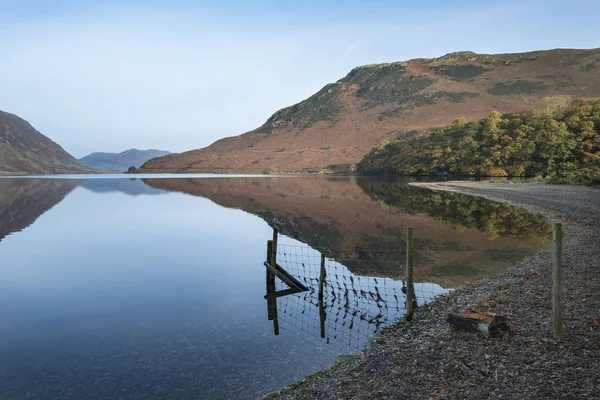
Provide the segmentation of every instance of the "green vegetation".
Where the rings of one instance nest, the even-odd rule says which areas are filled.
[[[385,84],[395,82],[403,78],[406,70],[405,66],[406,64],[402,62],[396,62],[394,63],[390,63],[367,65],[354,68],[346,77],[342,78],[339,82],[344,83],[357,84],[361,86],[371,86],[376,83],[380,83]]]
[[[498,83],[492,88],[487,91],[493,95],[515,95],[522,94],[531,95],[538,91],[543,90],[547,88],[543,83],[530,81],[518,80],[518,81],[507,83]]]
[[[436,73],[447,76],[456,81],[460,81],[467,80],[486,72],[490,70],[487,68],[475,65],[441,65],[432,68]]]
[[[468,98],[473,98],[479,96],[479,94],[478,93],[468,92],[445,92],[445,94],[451,102],[463,102]]]
[[[279,128],[287,126],[300,127],[304,130],[319,121],[329,121],[335,124],[337,115],[342,111],[343,107],[339,101],[339,96],[342,90],[342,83],[333,83],[327,85],[314,95],[303,101],[290,107],[280,110],[268,119],[266,123],[254,132],[268,134]]]
[[[451,92],[441,91],[432,91],[425,93],[414,93],[402,99],[400,106],[384,111],[377,117],[381,121],[391,117],[398,117],[406,110],[429,105],[435,104],[438,99],[445,98],[452,102],[463,102],[468,98],[478,97],[478,93],[466,92]]]
[[[418,92],[433,84],[434,81],[426,77],[422,76],[417,77],[413,76],[409,76],[386,82],[378,81],[371,85],[366,84],[356,91],[357,97],[365,99],[369,107],[373,107],[391,102],[406,103],[417,103],[418,106],[421,103],[429,104],[427,96],[417,95]]]
[[[263,174],[271,175],[275,175],[279,173],[278,169],[274,168],[275,167],[271,167],[266,169],[263,171]]]
[[[521,176],[549,178],[559,182],[573,182],[587,184],[600,184],[600,99],[580,99],[564,107],[565,97],[546,98],[535,111],[503,115],[495,111],[480,121],[468,122],[463,118],[456,119],[451,125],[433,131],[430,135],[376,146],[357,166],[358,171],[368,173],[397,173],[406,175],[425,174],[451,174],[473,176]]]

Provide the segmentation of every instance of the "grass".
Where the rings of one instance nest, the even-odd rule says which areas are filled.
[[[429,102],[429,94],[423,94],[418,95],[416,94],[434,83],[434,81],[426,77],[417,77],[412,76],[388,82],[382,81],[375,81],[371,84],[362,86],[356,93],[357,97],[365,99],[369,108],[396,102],[402,106],[415,103],[422,105]]]
[[[431,68],[438,74],[446,76],[456,81],[463,81],[472,78],[491,70],[490,69],[483,67],[475,65],[442,65]]]
[[[468,92],[445,92],[447,97],[449,101],[458,103],[459,102],[463,102],[468,98],[473,98],[479,96],[479,94],[478,93]]]

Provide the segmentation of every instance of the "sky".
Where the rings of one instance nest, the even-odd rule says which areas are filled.
[[[240,134],[261,126],[275,111],[305,99],[330,82],[337,81],[358,65],[442,56],[452,51],[469,50],[481,53],[505,53],[557,48],[600,48],[600,1],[524,0],[489,1],[483,0],[402,0],[338,1],[232,0],[228,1],[156,0],[107,1],[93,0],[0,0],[0,110],[17,114],[78,158],[95,151],[119,152],[131,148],[156,148],[178,152],[204,147],[221,138]]]

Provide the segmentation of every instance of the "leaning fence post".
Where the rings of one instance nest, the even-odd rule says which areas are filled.
[[[554,337],[560,340],[563,336],[563,320],[562,297],[562,244],[563,234],[562,223],[553,223],[553,292],[553,323]]]
[[[414,291],[413,280],[413,227],[408,225],[407,229],[406,252],[406,320],[411,321],[413,317],[414,312],[413,307]]]

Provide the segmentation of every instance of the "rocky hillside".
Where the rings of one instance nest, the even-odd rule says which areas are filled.
[[[469,52],[457,52],[433,59],[422,59],[357,67],[339,81],[327,85],[317,93],[304,101],[276,112],[263,126],[239,136],[222,139],[206,148],[154,159],[144,164],[139,172],[246,172],[251,173],[344,171],[352,164],[358,163],[371,148],[382,141],[409,138],[448,124],[458,117],[474,120],[482,118],[494,110],[507,113],[532,109],[543,97],[559,95],[578,97],[600,97],[600,49],[580,50],[558,49],[517,54],[486,55]]]
[[[132,166],[139,167],[147,161],[153,158],[169,154],[171,153],[168,151],[152,149],[146,150],[131,149],[118,153],[112,153],[98,152],[92,153],[78,160],[92,167],[118,171],[125,171]]]
[[[75,174],[90,173],[97,173],[98,171],[80,162],[68,153],[56,143],[36,130],[26,121],[15,115],[0,111],[0,175],[47,174],[62,174],[71,173]]]

